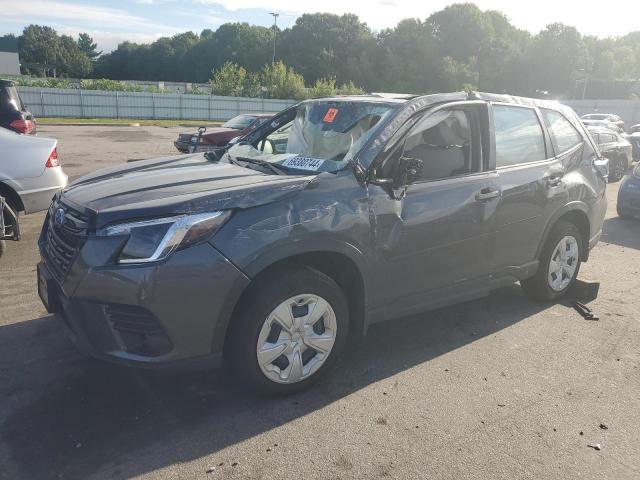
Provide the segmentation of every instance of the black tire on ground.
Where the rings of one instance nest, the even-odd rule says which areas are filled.
[[[609,183],[619,182],[623,177],[626,172],[625,166],[627,161],[620,157],[617,157],[610,160],[610,166]]]
[[[541,251],[539,258],[539,267],[535,276],[526,280],[520,282],[523,289],[533,300],[547,302],[555,300],[566,294],[574,284],[580,269],[581,263],[581,257],[583,252],[584,242],[580,230],[572,223],[565,221],[558,221],[552,228]],[[564,289],[560,291],[556,291],[551,288],[548,280],[551,257],[560,240],[566,236],[572,236],[576,239],[578,247],[578,263],[572,279]]]
[[[243,297],[232,319],[225,347],[225,358],[242,387],[273,395],[289,394],[306,389],[326,375],[333,367],[344,349],[349,333],[349,311],[347,301],[343,292],[334,280],[321,272],[306,266],[289,266],[279,268],[257,280]],[[264,322],[272,311],[286,299],[299,294],[316,294],[329,302],[336,316],[337,329],[335,342],[329,355],[322,366],[310,377],[297,383],[281,384],[268,379],[262,371],[258,363],[256,349],[259,335]]]

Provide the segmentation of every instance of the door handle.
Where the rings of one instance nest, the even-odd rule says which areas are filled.
[[[500,196],[500,190],[492,187],[488,187],[481,190],[476,195],[476,201],[485,201],[490,200],[496,198]]]

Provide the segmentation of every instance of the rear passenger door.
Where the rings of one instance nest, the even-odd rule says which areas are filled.
[[[497,229],[494,277],[521,277],[524,269],[533,268],[538,246],[542,238],[548,212],[561,203],[563,198],[562,177],[565,171],[561,162],[555,157],[551,142],[544,127],[540,111],[536,107],[494,103],[491,107],[493,124],[495,135],[495,167],[498,173],[502,194],[497,210]]]

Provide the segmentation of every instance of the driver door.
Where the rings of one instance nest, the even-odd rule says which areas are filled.
[[[487,167],[489,142],[488,111],[485,102],[472,102],[424,113],[391,153],[383,165],[382,171],[393,171],[393,163],[403,156],[421,160],[424,166],[418,176],[396,200],[379,186],[371,187],[372,211],[376,213],[376,245],[380,259],[377,279],[381,282],[376,302],[381,310],[389,310],[388,314],[380,317],[389,317],[479,296],[487,292],[491,271],[496,239],[496,209],[501,197],[497,174]]]

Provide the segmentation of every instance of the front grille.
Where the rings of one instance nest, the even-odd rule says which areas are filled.
[[[48,211],[43,232],[43,252],[53,275],[60,281],[64,279],[72,264],[86,237],[89,217],[85,214],[65,204],[58,199],[52,203]],[[54,221],[56,211],[61,208],[65,211],[65,219],[61,226]]]
[[[144,308],[132,305],[122,305],[110,304],[105,306],[105,314],[113,329],[120,338],[122,345],[127,352],[141,355],[158,356],[171,350],[172,344],[161,324],[153,314]]]

